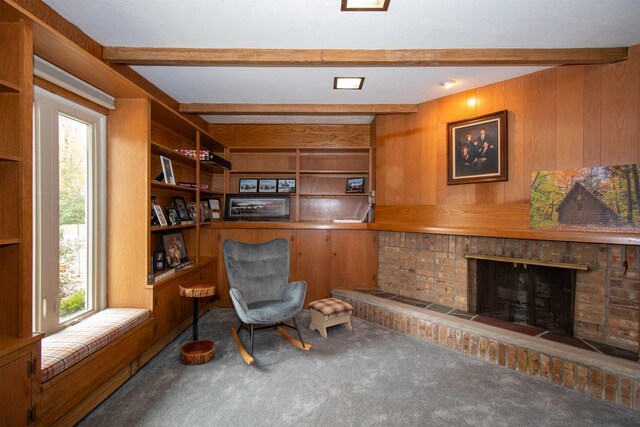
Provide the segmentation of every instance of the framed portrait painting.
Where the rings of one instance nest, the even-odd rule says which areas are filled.
[[[447,123],[447,162],[448,184],[482,183],[487,182],[504,181],[508,180],[507,167],[507,122],[508,110],[498,112],[463,120]]]

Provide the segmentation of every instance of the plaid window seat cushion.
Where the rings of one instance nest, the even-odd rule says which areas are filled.
[[[42,339],[41,374],[41,382],[44,382],[65,370],[124,334],[150,317],[150,313],[148,309],[125,308],[114,308],[101,311],[75,325],[69,327],[62,331]]]
[[[335,298],[327,298],[309,303],[309,307],[318,311],[324,315],[330,318],[338,316],[344,314],[348,313],[352,313],[353,307],[349,304],[339,299]]]

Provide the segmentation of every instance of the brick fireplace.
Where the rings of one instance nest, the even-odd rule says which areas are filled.
[[[638,353],[640,270],[640,247],[632,246],[464,236],[442,235],[385,231],[379,233],[378,288],[384,291],[433,302],[461,310],[470,311],[470,283],[469,262],[464,255],[468,253],[588,265],[588,271],[577,271],[575,277],[573,336]]]

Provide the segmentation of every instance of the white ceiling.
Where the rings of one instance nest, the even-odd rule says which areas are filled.
[[[340,12],[340,0],[44,0],[53,8],[102,45],[142,47],[316,49],[545,48],[616,47],[640,44],[640,0],[392,0],[388,12]],[[134,66],[135,70],[181,103],[352,104],[413,104],[537,71],[544,67],[443,67],[421,68],[386,67],[382,68],[289,67],[200,67]],[[329,123],[369,122],[372,118],[323,116],[314,117],[268,116],[202,116],[210,122],[286,122]],[[363,91],[336,91],[332,89],[334,76],[365,76]],[[447,79],[457,80],[457,86],[446,91],[438,84]]]

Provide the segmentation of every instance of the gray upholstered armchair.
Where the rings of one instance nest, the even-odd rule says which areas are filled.
[[[223,244],[224,261],[230,286],[230,296],[236,312],[241,321],[238,331],[232,327],[232,334],[243,359],[249,364],[253,364],[253,339],[255,330],[275,327],[288,342],[301,349],[310,350],[311,344],[305,344],[296,323],[295,316],[303,307],[307,284],[303,281],[288,283],[290,259],[289,242],[284,239],[278,239],[258,244],[243,243],[226,239]],[[238,335],[240,329],[249,330],[251,342],[249,354],[243,347]],[[284,331],[283,326],[295,329],[299,339],[293,338]],[[282,323],[292,319],[293,326]]]

